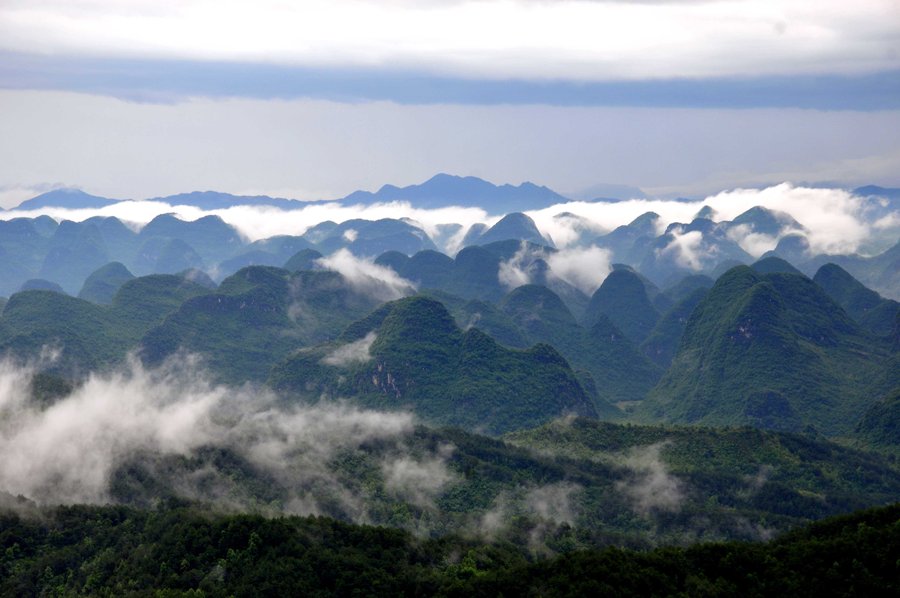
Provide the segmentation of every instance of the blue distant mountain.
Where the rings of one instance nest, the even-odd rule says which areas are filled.
[[[900,188],[887,188],[874,185],[869,185],[854,189],[852,193],[862,196],[876,196],[883,197],[894,200],[900,200]]]
[[[158,201],[173,205],[185,205],[205,210],[222,209],[237,206],[271,206],[290,209],[317,202],[310,202],[265,196],[244,196],[212,191],[196,191],[161,197],[149,198],[145,201]],[[33,210],[49,207],[58,207],[74,209],[85,209],[100,208],[117,203],[119,200],[91,195],[77,189],[58,189],[40,195],[21,203],[16,209]]]
[[[542,208],[570,200],[546,187],[527,182],[517,186],[506,184],[498,186],[476,177],[461,177],[442,173],[436,175],[424,183],[400,188],[393,185],[385,185],[375,193],[364,191],[356,191],[340,200],[345,203],[369,203],[393,201],[407,201],[420,208],[437,208],[451,206],[480,207],[493,214],[502,214]]]
[[[158,201],[167,203],[171,205],[186,205],[196,207],[203,210],[224,209],[231,207],[248,205],[253,206],[271,206],[289,209],[300,207],[309,202],[264,196],[244,196],[212,191],[196,191],[188,193],[183,193],[169,196],[153,198],[149,201]]]
[[[100,208],[117,203],[118,200],[91,195],[80,190],[69,188],[63,188],[50,191],[24,201],[15,209],[24,210],[35,210],[50,207],[60,207],[74,209],[89,209]]]

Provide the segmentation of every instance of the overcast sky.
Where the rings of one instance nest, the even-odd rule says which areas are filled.
[[[42,189],[66,184],[105,196],[141,198],[200,189],[315,199],[341,196],[356,189],[421,182],[437,172],[480,176],[498,183],[530,180],[568,193],[600,183],[630,184],[657,194],[701,195],[722,189],[784,181],[900,185],[900,4],[896,0],[820,1],[665,1],[623,2],[527,0],[329,1],[74,1],[6,0],[0,4],[0,205],[10,206]]]

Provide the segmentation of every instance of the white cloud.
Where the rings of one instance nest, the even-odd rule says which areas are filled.
[[[781,234],[775,236],[753,232],[751,226],[747,224],[742,224],[730,228],[727,235],[729,239],[735,242],[743,249],[752,256],[757,258],[766,252],[773,249],[777,246],[778,240],[785,235]]]
[[[0,49],[25,52],[257,62],[334,67],[391,67],[477,77],[602,80],[659,77],[692,77],[769,74],[869,72],[897,67],[896,49],[892,45],[900,28],[900,10],[893,0],[859,0],[851,4],[832,0],[811,4],[803,0],[637,3],[575,1],[556,2],[492,0],[473,2],[434,2],[339,0],[310,0],[300,3],[207,0],[117,3],[111,0],[77,4],[60,0],[9,0],[0,9]]]
[[[447,469],[446,463],[456,448],[449,444],[441,444],[435,455],[420,459],[410,455],[403,455],[386,459],[382,464],[382,472],[384,476],[386,490],[422,508],[433,508],[435,498],[448,486],[457,480],[456,476]]]
[[[383,459],[386,489],[404,500],[424,507],[456,479],[446,466],[454,447],[445,445],[412,454],[406,444],[415,422],[411,413],[367,411],[339,403],[285,406],[269,393],[255,388],[231,388],[209,384],[195,358],[184,356],[148,371],[135,360],[119,371],[91,375],[79,388],[49,405],[38,405],[30,397],[30,382],[35,369],[0,360],[0,452],[0,491],[26,496],[40,504],[105,503],[113,499],[110,482],[120,466],[139,463],[182,497],[212,502],[219,507],[243,509],[261,506],[228,476],[207,467],[180,476],[165,468],[154,469],[155,463],[172,456],[196,457],[199,448],[210,447],[231,451],[248,462],[264,478],[274,479],[287,493],[282,504],[266,508],[294,514],[334,514],[334,506],[357,522],[369,522],[366,491],[330,468],[334,458],[378,440],[388,454]]]
[[[678,265],[698,272],[704,268],[704,258],[708,257],[702,248],[703,236],[700,231],[690,231],[683,234],[679,229],[672,232],[673,239],[664,247],[656,252],[661,256],[671,256]]]
[[[624,456],[624,464],[634,472],[628,479],[617,483],[617,489],[632,499],[632,507],[637,513],[646,514],[655,511],[679,511],[685,498],[685,488],[682,481],[668,473],[668,469],[661,459],[660,452],[668,443],[662,442],[651,445],[632,449]]]
[[[391,269],[374,263],[373,259],[356,257],[348,249],[341,249],[331,255],[320,259],[316,261],[322,268],[339,272],[356,291],[382,301],[389,301],[416,293],[416,287],[413,283],[403,278]]]
[[[611,271],[610,254],[609,250],[594,246],[565,248],[554,252],[531,248],[523,242],[517,252],[507,260],[500,262],[498,270],[498,280],[508,291],[523,285],[539,281],[533,280],[530,267],[537,260],[544,260],[549,267],[548,279],[562,281],[577,288],[589,296],[596,290]]]
[[[846,190],[833,188],[812,188],[783,183],[761,189],[737,189],[723,192],[695,201],[657,200],[631,200],[612,203],[598,203],[576,202],[555,205],[539,211],[528,212],[541,230],[558,228],[563,224],[553,216],[561,212],[570,212],[608,230],[627,223],[644,213],[652,211],[660,215],[659,226],[665,227],[674,222],[688,223],[705,204],[715,209],[719,221],[731,220],[753,207],[759,206],[789,214],[805,228],[813,253],[853,253],[871,236],[872,226],[868,220],[865,199],[854,195]],[[698,263],[699,234],[687,233],[676,238],[666,251],[679,251],[685,265],[694,268]],[[785,227],[776,239],[761,236],[739,237],[743,248],[753,255],[792,231]]]
[[[371,359],[370,349],[376,338],[376,334],[373,330],[361,339],[348,343],[337,348],[322,359],[323,364],[341,367],[357,363],[365,363]]]
[[[535,253],[523,242],[517,252],[507,260],[502,261],[499,265],[498,270],[498,280],[508,291],[533,282],[527,269],[528,265],[536,259],[544,257],[544,253],[539,250]]]
[[[593,246],[580,248],[563,249],[549,255],[546,259],[553,275],[577,288],[590,297],[599,287],[611,271],[610,254],[609,250]]]

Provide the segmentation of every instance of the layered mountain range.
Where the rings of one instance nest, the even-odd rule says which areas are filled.
[[[43,505],[71,502],[118,503],[137,513],[183,508],[271,515],[308,514],[401,528],[421,536],[462,538],[461,543],[514,546],[531,556],[614,544],[639,547],[701,540],[762,539],[814,519],[900,501],[900,303],[894,300],[899,243],[875,255],[811,255],[801,222],[788,214],[754,206],[731,220],[718,220],[710,208],[688,222],[663,225],[653,212],[606,232],[584,223],[580,238],[555,241],[529,215],[516,211],[482,226],[430,228],[405,218],[312,222],[300,233],[250,241],[218,215],[189,221],[164,213],[137,229],[112,216],[94,216],[78,222],[41,216],[0,221],[4,298],[0,322],[0,446],[16,466],[0,467],[0,507],[56,521]],[[356,197],[353,201],[432,201],[421,186]],[[740,242],[781,237],[775,248],[755,258]],[[547,189],[525,186],[501,191],[556,202]],[[12,538],[1,534],[7,563],[24,562]],[[471,194],[495,192],[475,181],[464,181]],[[560,214],[553,221],[580,222],[573,214]]]

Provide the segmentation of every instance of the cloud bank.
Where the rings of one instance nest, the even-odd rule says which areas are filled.
[[[736,189],[694,200],[635,199],[615,202],[571,201],[528,212],[542,234],[553,238],[561,251],[540,256],[523,253],[503,265],[499,277],[509,289],[532,281],[526,267],[539,257],[549,263],[552,275],[590,294],[608,273],[611,256],[594,245],[597,238],[649,211],[659,214],[656,234],[661,234],[671,223],[690,223],[704,206],[713,209],[716,221],[729,221],[757,205],[791,216],[800,225],[786,224],[775,234],[758,232],[745,225],[730,228],[727,237],[755,258],[776,247],[779,240],[790,234],[800,233],[808,239],[811,254],[876,254],[895,244],[900,233],[900,211],[871,198],[861,197],[843,189],[802,187],[786,183],[760,189]],[[273,207],[243,206],[207,211],[189,206],[175,206],[156,201],[123,201],[104,208],[76,210],[56,208],[0,211],[0,220],[48,215],[58,220],[82,221],[93,216],[115,216],[136,230],[160,214],[171,213],[186,221],[213,214],[233,226],[248,242],[277,235],[301,235],[313,225],[328,220],[339,222],[357,218],[372,220],[388,218],[409,220],[442,245],[438,248],[452,256],[469,226],[479,223],[494,224],[502,215],[489,214],[485,209],[451,207],[436,209],[416,208],[406,201],[347,206],[338,202],[319,203],[288,209]],[[320,262],[324,268],[340,271],[359,288],[387,301],[414,292],[414,286],[389,270],[342,250]],[[671,254],[681,266],[696,270],[715,256],[704,255],[699,232],[674,232],[674,239],[661,251]]]

